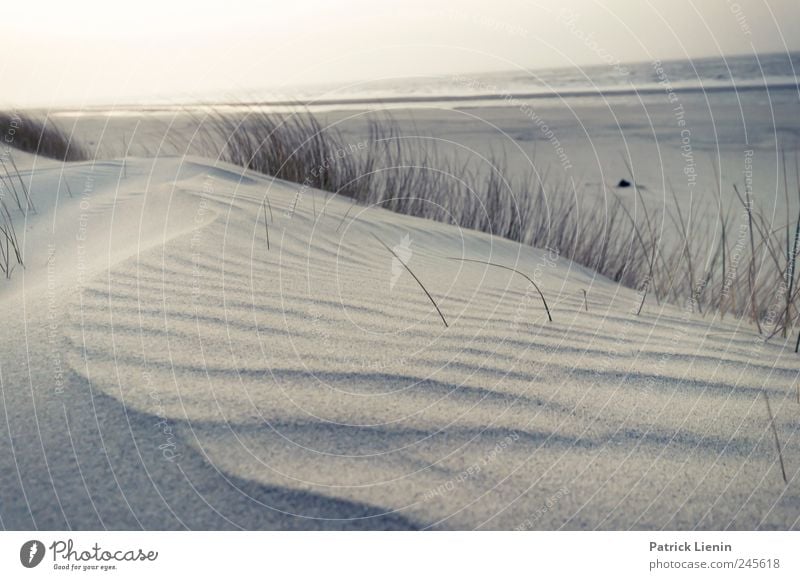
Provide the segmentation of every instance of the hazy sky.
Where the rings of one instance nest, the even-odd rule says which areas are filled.
[[[142,102],[159,98],[174,100],[215,96],[245,96],[272,89],[279,94],[296,85],[408,76],[564,66],[597,63],[613,58],[625,61],[800,50],[800,0],[292,0],[219,0],[215,2],[159,0],[120,2],[109,0],[4,0],[2,14],[3,59],[0,63],[0,104],[23,107]]]

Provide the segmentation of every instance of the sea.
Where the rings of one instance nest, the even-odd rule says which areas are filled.
[[[544,99],[657,94],[665,90],[688,93],[716,93],[733,95],[738,93],[774,91],[791,100],[800,102],[800,52],[790,52],[689,59],[639,62],[537,69],[520,68],[516,70],[377,79],[347,83],[261,88],[238,90],[232,94],[170,96],[129,105],[117,103],[112,109],[101,106],[61,111],[62,116],[104,113],[113,116],[138,115],[145,111],[152,113],[208,108],[236,110],[258,108],[277,111],[294,110],[301,106],[310,110],[360,108],[369,103],[395,104],[411,107],[436,103],[441,106],[496,104],[509,99]]]

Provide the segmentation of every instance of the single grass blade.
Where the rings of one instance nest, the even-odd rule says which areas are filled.
[[[262,204],[263,209],[264,211],[265,225],[266,241],[267,249],[269,252],[270,248],[270,242],[268,225],[267,216],[267,211],[266,204]]]
[[[553,321],[550,310],[545,299],[544,295],[536,283],[528,276],[522,272],[514,268],[500,264],[481,260],[464,258],[448,257],[447,259],[467,262],[478,263],[495,267],[511,271],[523,277],[531,283],[538,293],[541,299],[550,322]]]
[[[746,199],[741,195],[735,183],[733,189],[744,207],[748,218],[748,224],[750,237],[751,253],[749,264],[749,276],[750,298],[751,310],[753,319],[757,327],[759,334],[763,334],[759,318],[758,309],[756,305],[755,283],[756,283],[755,263],[756,253],[754,238],[752,204],[749,195],[749,191],[745,189]]]
[[[269,209],[270,218],[270,222],[274,223],[274,219],[273,212],[272,210],[268,195],[267,197],[266,195],[265,200],[266,204]]]
[[[771,429],[773,433],[776,447],[777,449],[779,460],[782,476],[785,484],[788,484],[788,479],[786,474],[785,467],[778,435],[768,397],[766,391],[762,390],[762,394],[763,394],[770,421]]]
[[[646,299],[649,287],[649,282],[645,285],[644,290],[642,296],[642,300],[641,300],[636,316],[640,316],[642,310]]]
[[[337,227],[336,232],[338,233],[341,227],[353,208],[356,204],[355,200],[350,206],[347,211],[343,216],[338,226]]]
[[[370,234],[382,245],[402,264],[405,269],[415,280],[425,293],[433,305],[440,316],[446,328],[449,327],[445,317],[440,309],[431,295],[419,279],[402,259],[386,244],[376,235],[374,233]]]
[[[27,208],[31,210],[36,214],[39,214],[31,198],[30,192],[24,181],[16,164],[13,157],[9,157],[9,161],[10,161],[15,172],[17,178],[22,188],[25,198]]]

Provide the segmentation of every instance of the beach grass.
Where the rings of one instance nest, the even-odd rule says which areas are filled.
[[[356,205],[381,207],[395,212],[451,224],[550,251],[642,293],[638,314],[668,302],[703,316],[736,316],[749,320],[766,340],[778,335],[785,337],[800,323],[796,259],[800,242],[800,206],[794,208],[795,217],[776,229],[766,213],[753,200],[752,192],[733,185],[725,190],[719,177],[714,207],[708,208],[696,201],[684,202],[667,182],[660,209],[649,208],[633,176],[633,167],[624,159],[634,187],[624,190],[604,187],[603,196],[587,195],[570,178],[533,167],[527,175],[510,177],[502,151],[490,157],[444,155],[433,137],[404,135],[389,114],[371,115],[362,141],[342,131],[336,123],[328,124],[306,110],[280,114],[255,109],[234,113],[215,110],[197,119],[200,148],[203,153],[264,174],[300,184],[296,203],[302,203],[304,193],[314,188],[354,199],[345,216],[335,218],[338,232]],[[792,174],[784,158],[784,190],[787,207],[791,206]]]
[[[40,119],[29,115],[16,112],[0,112],[0,132],[3,136],[3,144],[30,153],[63,161],[83,161],[90,158],[88,151],[69,134],[47,118]]]

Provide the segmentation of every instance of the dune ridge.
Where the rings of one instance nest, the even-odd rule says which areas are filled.
[[[778,337],[764,345],[748,324],[730,318],[720,321],[673,306],[648,304],[638,317],[639,295],[558,257],[485,234],[360,206],[349,212],[352,201],[198,158],[174,157],[32,168],[31,185],[41,215],[27,217],[25,239],[29,267],[3,289],[2,426],[0,517],[5,528],[171,528],[590,529],[794,529],[800,525],[800,499],[792,482],[800,465],[795,398],[800,361]],[[528,282],[512,273],[447,257],[473,258],[511,265],[536,278],[552,309],[552,324]],[[374,236],[392,247],[404,243],[407,264],[425,284],[450,324],[446,328],[427,297]],[[791,483],[783,484],[761,393],[764,389],[772,402]],[[86,184],[91,177],[92,190],[67,199],[57,183]]]

